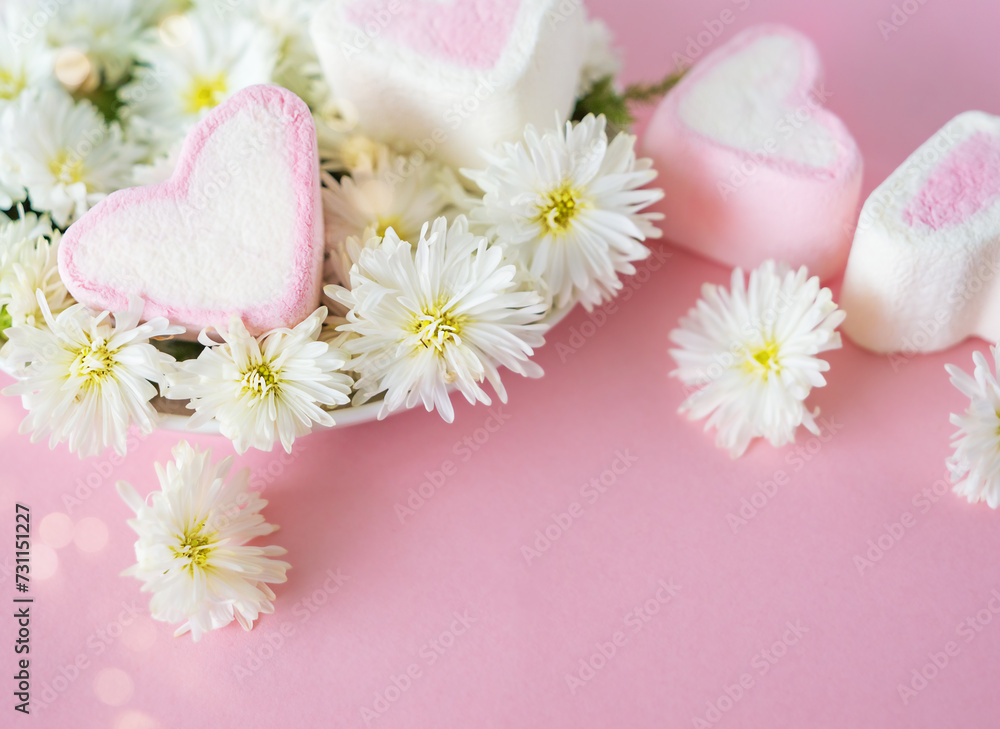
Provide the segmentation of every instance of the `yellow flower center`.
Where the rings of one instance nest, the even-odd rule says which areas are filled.
[[[538,206],[538,214],[535,220],[542,225],[548,234],[553,235],[565,234],[570,228],[573,221],[579,214],[584,207],[581,193],[567,180],[559,187],[551,191],[544,196],[544,202]]]
[[[84,172],[84,165],[81,157],[66,150],[61,150],[49,163],[49,169],[53,176],[61,183],[67,185],[77,184],[83,182]]]
[[[378,153],[377,144],[369,138],[362,135],[354,135],[343,142],[340,148],[340,155],[344,165],[348,169],[360,166],[365,162],[369,163]],[[346,125],[344,121],[338,116],[327,118],[328,123],[336,128]]]
[[[24,73],[16,74],[12,71],[4,68],[0,68],[0,99],[8,100],[12,100],[18,96],[26,87],[26,79]]]
[[[185,111],[189,114],[196,114],[204,109],[216,107],[223,99],[228,89],[227,77],[223,71],[213,76],[195,76],[190,87],[184,95]]]
[[[185,562],[182,568],[192,573],[195,568],[204,569],[214,548],[214,541],[215,533],[208,534],[204,533],[205,520],[186,529],[183,534],[177,535],[179,545],[169,547],[175,558]]]
[[[278,376],[280,372],[276,372],[266,363],[261,363],[244,373],[242,379],[241,383],[244,389],[244,393],[250,392],[259,396],[263,396],[273,389],[276,389],[279,383]]]
[[[745,365],[746,370],[750,373],[754,373],[763,374],[765,380],[771,372],[778,373],[783,369],[779,359],[780,347],[778,343],[773,341],[767,341],[764,346],[755,350],[751,351],[750,356]]]
[[[388,229],[392,228],[400,238],[402,240],[409,240],[407,231],[403,231],[401,216],[395,215],[393,216],[379,217],[376,222],[375,226],[378,237],[384,237]]]
[[[424,348],[434,348],[440,353],[446,345],[460,342],[461,330],[466,318],[443,309],[445,301],[424,308],[423,312],[419,315],[415,316],[411,325],[411,330],[419,335],[420,343]]]
[[[70,373],[74,376],[85,380],[84,386],[88,387],[100,384],[103,380],[114,377],[114,370],[116,363],[113,352],[107,350],[106,341],[101,340],[85,346],[78,350],[70,368]]]

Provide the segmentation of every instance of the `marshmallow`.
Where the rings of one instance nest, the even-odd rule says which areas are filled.
[[[994,342],[1000,339],[1000,288],[995,281],[1000,263],[1000,118],[980,112],[967,112],[950,121],[873,192],[863,207],[842,288],[841,306],[848,315],[842,329],[856,344],[877,352],[924,352],[940,350],[975,335]]]
[[[275,86],[254,86],[241,91],[206,116],[187,136],[174,175],[164,183],[118,191],[104,200],[68,229],[59,248],[59,272],[72,296],[95,310],[125,310],[131,295],[146,300],[145,317],[163,316],[193,332],[211,326],[227,325],[232,314],[238,314],[252,333],[297,325],[318,307],[321,295],[324,236],[315,128],[309,108],[293,93]]]
[[[841,121],[821,106],[829,94],[819,85],[820,63],[815,46],[801,34],[781,26],[765,25],[748,28],[695,66],[667,96],[654,115],[645,136],[644,154],[654,159],[665,198],[658,208],[666,217],[661,226],[666,238],[681,246],[728,265],[752,269],[767,259],[782,260],[795,268],[803,265],[823,279],[840,274],[846,262],[860,195],[863,163],[857,145]]]
[[[565,120],[572,111],[589,40],[582,2],[568,5],[564,0],[329,0],[315,15],[311,30],[326,79],[338,100],[354,106],[361,130],[376,139],[435,156],[454,167],[485,168],[479,150],[520,138],[527,123],[550,128],[557,114]]]

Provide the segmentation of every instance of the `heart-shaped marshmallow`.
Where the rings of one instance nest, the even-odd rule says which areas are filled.
[[[694,67],[660,105],[646,132],[644,153],[655,160],[665,198],[658,208],[666,217],[661,226],[666,237],[681,246],[731,266],[754,268],[769,257],[795,266],[806,265],[811,272],[825,279],[840,273],[847,259],[861,186],[863,164],[857,145],[841,121],[821,106],[829,95],[819,83],[820,61],[814,45],[798,32],[781,26],[765,25],[746,29]]]
[[[486,164],[478,150],[521,137],[526,123],[549,127],[558,113],[566,119],[573,107],[587,47],[586,20],[583,4],[552,0],[330,0],[315,15],[311,30],[327,81],[337,99],[351,104],[357,113],[361,130],[379,140],[404,145],[459,167],[481,168]]]
[[[877,352],[925,352],[947,348],[974,334],[994,342],[1000,339],[1000,286],[995,279],[1000,268],[1000,118],[980,112],[967,112],[950,121],[873,192],[863,207],[843,284],[840,304],[848,315],[842,329],[858,345]]]
[[[292,93],[277,86],[256,86],[242,90],[207,115],[187,136],[174,176],[162,184],[118,191],[101,202],[68,230],[59,247],[59,272],[71,295],[96,310],[123,310],[132,295],[146,300],[145,317],[164,316],[194,332],[210,326],[225,325],[237,313],[255,335],[274,328],[294,326],[318,308],[322,285],[323,229],[316,135],[313,119],[307,105]]]

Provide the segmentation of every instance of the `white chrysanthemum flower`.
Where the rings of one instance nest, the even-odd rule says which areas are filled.
[[[12,326],[42,326],[44,319],[38,303],[37,292],[42,292],[51,313],[59,313],[69,306],[72,301],[59,275],[57,261],[57,251],[60,239],[59,232],[53,232],[49,220],[22,211],[20,219],[0,225],[0,303],[5,315],[5,324]]]
[[[176,15],[186,12],[191,7],[191,0],[135,0],[135,11],[139,16],[143,23],[148,25],[157,24],[169,16]]]
[[[353,170],[373,168],[373,161],[384,146],[368,137],[358,133],[352,123],[337,120],[327,115],[314,114],[314,120],[316,124],[319,154],[323,170],[336,173],[348,173]]]
[[[222,23],[214,13],[203,11],[182,15],[183,30],[172,44],[160,43],[143,50],[139,56],[144,65],[138,68],[134,80],[121,90],[120,96],[124,103],[123,115],[145,135],[161,135],[167,148],[209,111],[238,91],[248,86],[272,82],[276,60],[276,48],[270,34],[257,24],[244,18],[234,16]]]
[[[194,6],[223,24],[240,17],[253,22],[268,32],[277,51],[277,56],[274,74],[274,82],[291,90],[311,104],[321,100],[315,96],[321,87],[322,73],[309,30],[309,22],[321,0],[246,0],[228,3],[217,0],[196,0]]]
[[[337,172],[344,172],[367,165],[370,169],[372,163],[365,160],[372,160],[376,157],[378,150],[386,147],[359,133],[358,125],[358,114],[353,104],[333,98],[327,87],[325,98],[313,107],[313,115],[317,133],[318,148],[322,169]]]
[[[204,331],[200,340],[207,347],[196,360],[180,363],[176,372],[168,378],[167,398],[191,400],[188,407],[194,410],[190,425],[197,428],[214,419],[218,422],[222,433],[233,441],[239,454],[251,448],[269,452],[277,441],[289,453],[295,439],[311,432],[315,424],[331,428],[336,422],[326,409],[347,404],[353,380],[342,372],[349,356],[318,339],[328,310],[321,308],[293,329],[276,329],[257,339],[250,335],[241,321],[234,317],[228,331],[219,332],[224,343],[213,342]]]
[[[53,48],[70,49],[83,54],[89,62],[95,83],[103,83],[114,86],[121,82],[133,66],[141,41],[146,19],[139,10],[148,0],[59,0],[56,10],[46,25],[48,41]]]
[[[249,488],[249,471],[245,469],[231,476],[232,457],[212,465],[211,450],[201,452],[182,440],[173,450],[174,462],[155,466],[161,489],[144,500],[129,483],[119,482],[116,489],[137,516],[127,522],[140,535],[135,545],[137,563],[121,573],[143,581],[142,591],[153,593],[149,608],[153,619],[169,623],[182,623],[174,636],[190,632],[196,642],[206,633],[225,626],[235,620],[248,632],[261,614],[272,614],[275,595],[268,585],[284,583],[290,564],[273,558],[287,553],[282,547],[248,545],[252,539],[273,533],[277,527],[267,523],[260,512],[267,502]]]
[[[618,275],[635,273],[633,261],[645,259],[650,253],[641,241],[662,235],[652,222],[663,216],[640,212],[663,197],[662,190],[641,189],[657,177],[650,160],[635,158],[635,138],[622,133],[608,144],[605,118],[590,115],[577,124],[568,123],[564,129],[541,134],[529,125],[523,143],[506,143],[497,151],[484,154],[491,165],[486,171],[464,171],[486,193],[481,206],[472,211],[472,219],[487,226],[488,234],[516,255],[534,276],[545,279],[560,308],[578,300],[589,310],[616,294],[623,286]]]
[[[391,227],[402,240],[417,240],[424,224],[448,213],[452,203],[448,185],[456,178],[450,169],[432,161],[394,154],[383,148],[370,168],[359,168],[338,181],[328,174],[323,175],[324,187],[322,191],[327,255],[326,275],[329,282],[347,285],[352,262],[346,250],[347,240],[352,237],[368,240],[370,229],[379,238]]]
[[[0,6],[0,109],[16,99],[27,89],[38,89],[55,84],[52,54],[43,37],[34,27],[30,5],[19,2],[8,2]]]
[[[379,243],[363,247],[350,275],[351,290],[327,286],[327,293],[350,309],[342,330],[360,335],[345,342],[345,349],[355,356],[350,365],[359,375],[357,401],[363,402],[385,392],[380,418],[402,408],[411,408],[421,403],[429,411],[436,409],[445,421],[452,422],[455,416],[448,392],[453,385],[470,402],[492,403],[480,384],[487,379],[503,403],[507,398],[497,369],[502,366],[527,377],[541,377],[541,368],[530,360],[534,348],[543,345],[545,304],[536,292],[517,291],[516,268],[505,264],[503,251],[483,237],[472,235],[465,217],[460,215],[449,229],[445,217],[424,226],[416,249],[390,229]]]
[[[609,28],[602,20],[594,19],[588,21],[586,29],[588,44],[587,53],[581,75],[581,79],[578,91],[578,96],[584,96],[599,82],[609,77],[614,78],[621,72],[622,62],[612,45],[613,36]]]
[[[110,446],[124,456],[128,428],[135,423],[144,434],[152,431],[158,414],[149,402],[158,392],[150,381],[161,384],[174,363],[172,358],[160,352],[149,343],[150,338],[171,336],[183,332],[182,328],[170,326],[166,319],[155,319],[143,324],[139,323],[143,308],[141,300],[132,301],[127,311],[115,314],[113,324],[107,311],[95,317],[82,305],[74,306],[53,317],[43,294],[39,291],[38,303],[47,327],[20,326],[7,329],[9,361],[25,374],[23,380],[5,389],[4,394],[19,395],[29,414],[21,426],[21,433],[31,431],[33,442],[49,435],[50,448],[66,440],[70,449],[83,457],[97,455]]]
[[[150,161],[138,164],[133,169],[133,185],[138,186],[147,186],[159,184],[167,181],[175,172],[180,160],[181,152],[183,148],[184,139],[178,139],[175,144],[166,149],[163,154],[153,157]]]
[[[1000,386],[997,381],[1000,371],[997,367],[998,346],[992,346],[991,351],[995,366],[990,366],[983,354],[978,351],[973,353],[974,371],[972,377],[954,365],[945,365],[952,384],[971,401],[964,415],[951,414],[950,422],[960,428],[953,437],[954,454],[947,460],[955,492],[973,502],[985,501],[990,508],[996,509],[1000,503]]]
[[[812,434],[820,433],[814,419],[820,410],[808,411],[803,404],[812,388],[826,385],[822,372],[828,371],[830,365],[816,355],[842,346],[837,328],[846,316],[835,305],[829,288],[821,288],[818,277],[809,278],[805,266],[795,272],[769,260],[750,273],[748,285],[740,268],[732,273],[731,290],[705,283],[699,302],[670,334],[670,339],[681,348],[669,351],[679,366],[671,375],[679,378],[687,387],[698,388],[680,407],[693,421],[708,417],[705,428],[717,427],[717,445],[728,449],[733,459],[743,454],[753,438],[764,437],[777,447],[794,441],[796,429],[803,424]]]
[[[32,16],[34,8],[30,3],[9,2],[0,4],[0,139],[8,139],[16,119],[10,108],[27,91],[38,92],[47,87],[53,88],[57,86],[53,71],[53,58],[52,53]],[[10,154],[11,146],[0,140],[0,209],[8,209],[25,200],[26,193],[16,170],[16,164]]]
[[[25,201],[27,197],[27,192],[21,180],[9,146],[0,141],[0,210],[8,210]],[[16,121],[14,111],[10,106],[0,111],[0,140],[9,139],[12,135],[13,126]]]
[[[37,94],[23,94],[15,105],[7,109],[4,128],[6,138],[1,142],[16,171],[16,178],[26,188],[33,210],[50,212],[53,221],[61,228],[68,226],[109,193],[130,184],[133,166],[142,154],[141,150],[125,141],[118,124],[108,125],[98,111],[87,101],[76,102],[62,90],[47,90]]]
[[[41,236],[51,236],[53,232],[51,221],[45,216],[40,216],[33,212],[25,212],[22,205],[17,207],[17,218],[9,219],[4,216],[0,216],[3,221],[0,225],[0,258],[17,245],[26,240],[33,240]]]

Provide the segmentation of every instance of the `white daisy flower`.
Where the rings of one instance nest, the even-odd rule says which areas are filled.
[[[57,253],[60,237],[58,232],[53,232],[47,219],[21,211],[21,218],[0,225],[0,306],[3,310],[5,326],[42,326],[44,319],[38,303],[37,292],[41,291],[51,312],[59,313],[69,306],[72,301],[59,275],[57,261]]]
[[[274,41],[263,27],[239,16],[222,23],[212,12],[190,12],[183,16],[184,32],[173,44],[160,43],[143,50],[139,59],[145,64],[138,68],[134,80],[123,88],[119,95],[125,105],[122,114],[134,126],[151,128],[141,133],[162,135],[166,148],[179,138],[206,113],[238,91],[248,86],[271,82],[276,60]]]
[[[184,141],[183,137],[167,149],[165,153],[154,157],[150,161],[137,164],[133,169],[133,185],[138,186],[147,186],[159,184],[167,181],[174,173],[179,163]]]
[[[133,300],[128,310],[115,314],[113,323],[108,312],[94,316],[82,305],[73,306],[54,317],[43,294],[38,291],[38,304],[47,327],[19,326],[6,330],[9,341],[5,349],[13,366],[24,372],[24,379],[4,390],[4,394],[19,395],[29,414],[21,426],[22,434],[31,430],[33,442],[49,435],[50,448],[66,440],[70,450],[84,457],[97,455],[110,446],[125,456],[127,430],[135,423],[144,434],[152,431],[158,414],[149,402],[158,392],[150,381],[161,384],[173,365],[173,359],[148,343],[153,337],[166,337],[181,333],[184,329],[170,326],[166,319],[155,319],[143,324],[139,323],[143,308],[142,300]]]
[[[159,23],[169,16],[181,14],[187,11],[191,5],[190,0],[135,0],[136,7],[135,11],[144,24],[150,25]]]
[[[16,205],[24,202],[27,197],[27,191],[22,183],[9,146],[0,141],[0,210],[9,210]],[[15,119],[9,108],[0,112],[0,139],[9,139]]]
[[[323,174],[324,186],[322,192],[327,254],[326,276],[329,281],[347,286],[352,263],[346,249],[346,242],[350,237],[370,238],[369,229],[382,238],[391,227],[402,240],[417,240],[424,224],[447,213],[453,202],[449,194],[449,182],[455,179],[451,170],[437,163],[394,154],[383,148],[370,169],[360,168],[338,181],[327,173]]]
[[[364,135],[359,132],[357,109],[350,102],[332,98],[327,88],[327,96],[323,101],[315,106],[313,115],[317,133],[318,148],[322,169],[333,172],[346,173],[359,170],[373,170],[377,157],[390,150],[387,146]]]
[[[25,212],[22,205],[17,207],[17,218],[9,219],[4,216],[0,216],[0,243],[0,257],[4,257],[4,253],[26,240],[33,240],[41,236],[51,236],[53,232],[51,221],[44,215],[40,216],[33,212]]]
[[[195,7],[216,18],[218,23],[227,23],[234,18],[241,17],[254,22],[268,32],[277,51],[277,56],[274,74],[274,82],[291,90],[312,105],[322,99],[315,97],[321,88],[322,73],[309,30],[309,24],[316,7],[320,4],[320,0],[246,0],[228,3],[217,0],[196,0]]]
[[[14,167],[18,181],[26,188],[33,210],[50,212],[53,222],[64,229],[110,192],[130,185],[133,165],[143,155],[141,150],[125,141],[118,124],[108,125],[98,111],[87,101],[76,102],[62,90],[47,90],[40,93],[23,94],[15,105],[6,110],[3,128],[6,136],[1,143]]]
[[[498,150],[484,155],[491,165],[486,171],[463,171],[486,193],[481,206],[473,211],[472,219],[487,226],[488,234],[513,252],[534,276],[545,279],[560,308],[578,299],[588,311],[615,295],[623,286],[618,275],[635,273],[632,263],[650,255],[642,241],[662,235],[652,223],[662,215],[640,212],[663,197],[662,190],[640,189],[657,177],[650,160],[635,158],[635,137],[621,134],[608,144],[605,118],[590,115],[578,124],[567,123],[565,129],[540,133],[529,125],[523,143],[506,143]]]
[[[52,53],[41,34],[32,30],[30,6],[17,2],[7,2],[0,7],[0,109],[17,99],[25,90],[54,85]]]
[[[133,66],[140,43],[145,21],[138,9],[147,0],[59,0],[58,8],[46,26],[49,44],[54,48],[72,51],[83,55],[90,66],[94,85],[102,83],[114,86],[121,82]]]
[[[679,366],[671,374],[695,390],[679,408],[693,420],[708,417],[705,428],[717,427],[717,446],[728,449],[733,459],[743,454],[753,438],[764,437],[777,447],[794,441],[796,429],[803,424],[812,434],[820,433],[814,419],[820,410],[808,411],[803,404],[811,389],[827,384],[822,374],[830,365],[817,354],[842,347],[840,335],[835,331],[846,315],[834,304],[829,288],[821,288],[818,277],[809,278],[805,266],[796,272],[769,260],[750,273],[748,285],[740,268],[732,273],[731,290],[705,283],[699,302],[670,334],[670,339],[681,348],[669,351]]]
[[[351,289],[328,287],[326,293],[348,307],[347,324],[340,329],[359,335],[345,342],[345,349],[355,356],[350,366],[359,373],[357,402],[363,402],[385,392],[385,399],[378,417],[422,403],[429,412],[435,408],[446,422],[455,419],[448,388],[456,387],[470,403],[492,403],[480,384],[487,379],[503,403],[507,397],[498,372],[500,365],[527,377],[541,377],[542,370],[530,360],[534,348],[543,345],[545,304],[536,292],[517,291],[516,268],[505,264],[502,250],[483,237],[472,235],[466,218],[460,215],[449,228],[445,217],[424,225],[416,249],[390,229],[383,240],[360,250],[358,262],[350,272]]]
[[[960,429],[952,437],[954,453],[947,461],[955,492],[973,502],[985,501],[990,508],[996,509],[1000,503],[1000,389],[997,366],[998,346],[992,346],[991,350],[994,366],[990,366],[983,354],[978,351],[973,353],[974,371],[972,377],[954,365],[945,365],[952,384],[971,401],[964,415],[951,414],[950,422]]]
[[[53,58],[50,50],[31,18],[31,6],[13,2],[0,5],[0,132],[4,139],[8,138],[16,120],[8,110],[27,90],[39,91],[43,88],[56,86],[53,74]],[[10,146],[0,141],[0,209],[8,209],[25,200],[26,192],[16,172],[16,165],[10,154]]]
[[[135,545],[137,563],[121,573],[143,581],[142,591],[153,593],[149,608],[153,619],[169,623],[182,623],[174,636],[191,632],[194,642],[208,632],[225,626],[235,620],[248,632],[260,615],[273,613],[275,595],[268,585],[284,583],[290,564],[273,558],[287,553],[282,547],[248,545],[253,538],[269,535],[279,528],[267,523],[260,512],[267,502],[249,488],[249,471],[245,469],[231,476],[232,457],[212,465],[211,450],[201,451],[182,441],[173,450],[174,462],[155,466],[161,489],[144,500],[129,483],[119,482],[116,489],[126,503],[137,515],[127,523],[140,535]]]
[[[187,407],[195,411],[189,426],[197,428],[214,419],[218,422],[222,433],[234,442],[237,452],[242,453],[251,448],[270,452],[278,441],[289,454],[295,438],[308,434],[315,426],[332,427],[336,422],[326,409],[348,404],[353,380],[341,371],[349,360],[346,354],[318,340],[328,310],[321,308],[293,329],[276,329],[257,339],[250,335],[241,321],[234,317],[228,331],[221,331],[222,344],[215,343],[203,331],[200,341],[207,347],[197,359],[180,363],[176,373],[169,376],[166,398],[191,400]]]

